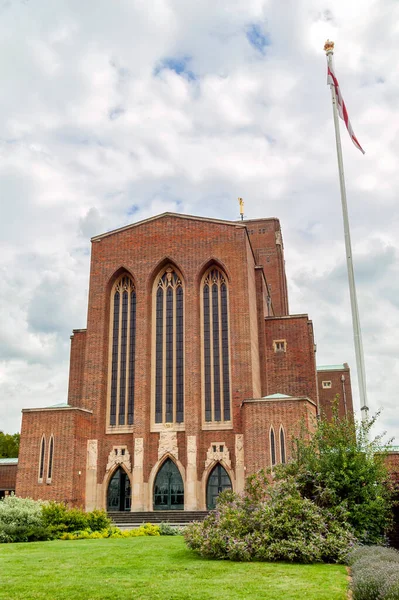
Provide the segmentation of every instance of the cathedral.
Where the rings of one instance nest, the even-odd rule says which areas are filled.
[[[87,328],[72,330],[68,401],[48,407],[23,409],[20,453],[18,459],[15,492],[20,496],[67,502],[71,506],[133,512],[172,510],[198,511],[214,508],[218,494],[224,489],[243,490],[248,475],[290,460],[291,440],[303,423],[310,429],[320,412],[330,412],[332,399],[339,393],[339,410],[344,413],[353,411],[348,364],[316,367],[313,327],[307,314],[289,314],[282,234],[278,218],[232,221],[165,213],[92,238]]]

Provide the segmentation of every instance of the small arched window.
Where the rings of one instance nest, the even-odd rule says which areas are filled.
[[[54,439],[53,435],[51,435],[49,443],[48,459],[47,472],[47,483],[50,483],[52,479],[53,467],[54,444]]]
[[[120,277],[114,285],[111,292],[110,329],[109,374],[108,396],[109,416],[108,422],[111,427],[124,427],[133,425],[134,419],[135,353],[136,323],[136,293],[134,284],[130,276],[125,274]]]
[[[154,302],[153,307],[153,312],[155,323],[154,331],[155,379],[154,385],[155,395],[155,424],[171,423],[182,424],[184,420],[184,292],[182,279],[173,266],[169,265],[161,271],[155,280],[153,291]]]
[[[285,437],[283,428],[281,425],[280,432],[280,447],[281,463],[284,464],[286,463],[286,459],[285,442]]]
[[[40,447],[39,462],[39,471],[38,475],[39,483],[43,481],[44,470],[45,454],[46,445],[45,436],[43,435],[41,439]]]
[[[213,267],[205,273],[202,281],[201,294],[203,341],[203,388],[205,423],[220,422],[231,422],[230,359],[229,336],[228,291],[227,278],[219,268]]]
[[[275,439],[275,435],[273,427],[270,430],[270,445],[271,459],[271,463],[272,467],[274,467],[276,463],[276,454]]]

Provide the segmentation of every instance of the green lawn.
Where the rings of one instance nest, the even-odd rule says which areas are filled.
[[[39,599],[64,600],[126,599],[143,600],[243,600],[247,599],[282,600],[302,599],[317,600],[342,600],[346,597],[347,579],[345,567],[332,565],[300,565],[260,563],[237,563],[201,559],[185,547],[183,537],[145,537],[122,539],[110,539],[10,544],[0,544],[0,600]]]

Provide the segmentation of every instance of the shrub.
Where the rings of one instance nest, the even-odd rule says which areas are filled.
[[[348,520],[357,538],[365,544],[383,544],[385,534],[390,529],[392,522],[392,501],[393,485],[384,462],[386,451],[379,436],[373,439],[371,430],[376,421],[378,415],[366,422],[357,423],[350,417],[339,417],[337,402],[333,408],[332,419],[322,418],[315,423],[315,431],[304,430],[299,438],[294,441],[292,452],[293,458],[292,462],[276,467],[275,472],[276,479],[286,479],[288,475],[294,477],[302,496],[311,500],[320,506],[328,508],[333,511],[337,509],[346,511]]]
[[[75,508],[69,509],[64,503],[50,502],[43,505],[43,517],[44,523],[52,533],[54,537],[59,537],[65,532],[71,532],[87,530],[94,531],[99,531],[107,529],[111,525],[111,521],[108,517],[105,511],[97,510],[88,513],[81,509]]]
[[[89,529],[85,529],[81,531],[69,532],[65,532],[59,537],[64,540],[94,539],[111,538],[126,538],[148,536],[160,536],[160,527],[155,525],[148,523],[137,528],[129,530],[122,530],[117,527],[109,527],[105,529],[97,531],[93,531]]]
[[[161,522],[159,526],[161,536],[172,536],[181,535],[181,531],[179,527],[176,526],[172,526],[170,523],[166,522]]]
[[[111,526],[111,520],[107,514],[104,510],[97,510],[97,509],[90,512],[86,513],[87,517],[88,527],[93,531],[100,531],[106,529]]]
[[[50,539],[51,535],[42,518],[42,502],[33,500],[28,498],[20,498],[12,495],[4,498],[0,502],[0,542],[24,542]]]
[[[310,500],[302,498],[295,484],[291,481],[281,482],[272,486],[263,475],[257,478],[252,478],[244,495],[240,496],[230,491],[220,494],[216,510],[211,512],[202,523],[195,523],[187,526],[184,534],[187,545],[201,555],[214,558],[245,561],[254,560],[299,562],[304,563],[323,562],[344,562],[349,550],[356,540],[344,520],[340,522],[327,510],[318,507]]]
[[[350,552],[348,557],[348,561],[352,566],[352,584],[353,600],[399,600],[399,552],[390,548],[374,546],[368,547],[359,547]]]

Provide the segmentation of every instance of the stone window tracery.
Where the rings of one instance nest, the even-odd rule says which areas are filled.
[[[133,425],[134,417],[135,371],[136,315],[136,291],[133,281],[129,275],[124,274],[117,280],[112,289],[111,296],[110,325],[110,360],[109,369],[110,373],[109,380],[109,426],[114,427],[123,427]]]
[[[155,418],[155,424],[180,424],[184,422],[184,292],[182,278],[172,266],[167,266],[156,279],[154,287],[155,301]]]
[[[212,267],[204,276],[202,286],[202,312],[203,342],[203,385],[205,422],[229,422],[231,418],[230,364],[229,347],[228,287],[226,275],[218,268]]]

